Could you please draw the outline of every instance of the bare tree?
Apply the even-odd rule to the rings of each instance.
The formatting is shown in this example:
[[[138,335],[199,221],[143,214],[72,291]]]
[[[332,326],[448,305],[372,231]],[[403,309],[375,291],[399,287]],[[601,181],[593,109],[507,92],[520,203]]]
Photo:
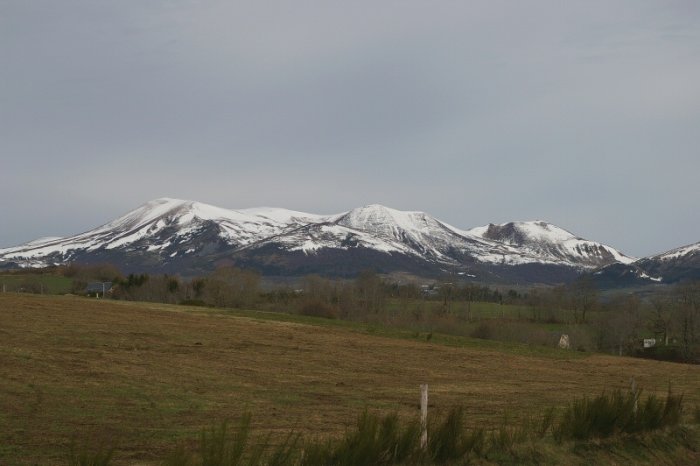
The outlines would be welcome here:
[[[581,323],[586,323],[587,319],[587,313],[597,307],[599,299],[599,294],[595,284],[590,276],[584,275],[573,283],[569,288],[576,322],[579,323],[579,314]]]

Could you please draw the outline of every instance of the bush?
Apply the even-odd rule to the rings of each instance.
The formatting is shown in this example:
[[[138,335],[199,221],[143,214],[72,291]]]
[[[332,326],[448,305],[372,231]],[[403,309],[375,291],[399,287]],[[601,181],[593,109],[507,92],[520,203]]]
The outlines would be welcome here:
[[[443,464],[461,458],[467,454],[471,448],[463,424],[464,418],[464,411],[460,408],[456,408],[450,411],[450,412],[442,423],[434,426],[430,430],[428,446],[430,458],[438,464]]]
[[[403,463],[416,454],[420,428],[417,422],[410,422],[402,429],[397,415],[389,415],[383,418],[365,412],[358,420],[356,430],[348,433],[326,460],[316,464],[330,464],[342,466],[361,465],[385,465]]]
[[[213,466],[232,466],[240,464],[249,439],[251,415],[245,415],[242,419],[238,429],[232,436],[228,436],[228,426],[225,420],[220,427],[213,427],[208,431],[203,431],[200,437],[200,452],[202,465]]]
[[[243,463],[244,455],[248,449],[246,464],[253,465],[260,464],[264,446],[252,449],[248,448],[249,443],[251,418],[250,414],[245,414],[242,419],[238,428],[233,434],[229,434],[228,422],[224,421],[220,425],[203,430],[200,435],[198,455],[193,455],[181,445],[167,456],[164,462],[164,466],[192,466],[196,465],[209,466],[235,466]]]
[[[334,319],[338,318],[336,309],[334,307],[319,300],[310,300],[302,304],[299,310],[299,314],[307,316],[326,318],[330,319]]]
[[[517,446],[529,441],[530,452],[525,455],[534,463],[539,463],[536,449],[550,430],[556,440],[603,438],[622,433],[631,434],[677,425],[680,421],[683,397],[669,392],[664,400],[652,394],[642,401],[638,393],[623,393],[619,390],[594,397],[575,400],[558,419],[553,408],[547,409],[541,417],[527,418],[515,424],[506,416],[499,427],[492,431],[488,437],[484,429],[467,429],[464,425],[464,412],[462,408],[453,408],[446,417],[432,418],[428,430],[428,442],[426,450],[420,447],[420,428],[418,420],[402,422],[395,413],[382,417],[365,412],[358,418],[356,426],[338,440],[312,441],[300,443],[300,435],[293,433],[289,434],[282,444],[272,449],[268,448],[270,437],[257,444],[250,442],[250,415],[244,416],[238,428],[231,434],[226,423],[202,432],[197,453],[193,453],[181,446],[170,454],[164,464],[170,466],[216,466],[255,465],[278,466],[288,465],[309,466],[396,465],[427,464],[467,464],[474,456],[496,461],[517,464],[523,462],[523,450]],[[102,453],[85,456],[85,460],[70,462],[76,465],[107,465],[111,457],[111,451],[108,456]],[[696,417],[700,415],[696,407]]]
[[[482,321],[471,333],[470,337],[481,339],[485,339],[489,340],[494,339],[495,332],[492,323],[487,321]]]
[[[428,430],[430,431],[428,446],[431,458],[438,463],[444,463],[462,456],[462,438],[464,430],[463,427],[463,411],[460,409],[454,409],[448,415],[444,422],[440,425],[434,425]]]
[[[184,300],[183,300],[179,303],[180,305],[189,306],[204,307],[208,307],[207,303],[200,299],[186,299]]]
[[[664,402],[654,395],[650,395],[644,402],[640,402],[639,392],[623,394],[619,389],[609,394],[604,393],[592,399],[586,398],[574,401],[564,413],[555,431],[555,438],[560,439],[577,439],[604,438],[619,433],[633,433],[653,430],[678,424],[682,411],[682,396],[673,395],[670,390]]]

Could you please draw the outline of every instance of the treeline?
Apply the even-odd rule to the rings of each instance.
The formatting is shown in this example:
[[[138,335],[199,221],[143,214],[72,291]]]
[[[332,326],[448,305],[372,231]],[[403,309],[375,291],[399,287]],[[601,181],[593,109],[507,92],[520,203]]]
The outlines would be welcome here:
[[[562,311],[567,310],[573,313],[575,323],[589,324],[594,345],[597,350],[611,353],[677,361],[698,361],[700,357],[700,282],[686,282],[671,286],[660,288],[645,296],[631,293],[620,293],[603,297],[587,277],[569,285],[531,291],[524,300],[529,306],[532,320],[554,323],[560,322]],[[647,349],[643,344],[644,339],[649,340]]]
[[[524,300],[524,296],[511,289],[505,293],[487,286],[439,281],[423,286],[410,282],[402,283],[386,281],[373,271],[369,270],[362,272],[353,280],[341,280],[312,275],[301,278],[295,287],[287,285],[263,288],[261,275],[255,271],[228,266],[219,268],[208,275],[187,280],[175,275],[121,274],[117,268],[110,264],[84,265],[73,264],[65,267],[53,268],[54,272],[73,279],[71,291],[78,294],[84,293],[90,282],[112,282],[111,297],[115,299],[149,301],[217,307],[286,310],[291,306],[302,314],[334,318],[348,318],[356,314],[377,313],[385,309],[389,301],[405,304],[419,300],[440,304],[448,311],[454,302],[478,302],[513,303]]]
[[[435,332],[548,346],[555,346],[563,332],[571,336],[573,349],[604,352],[669,360],[698,362],[700,358],[700,282],[660,288],[651,295],[623,294],[601,296],[591,279],[584,277],[570,284],[554,287],[531,288],[524,292],[505,290],[469,283],[456,283],[449,278],[424,285],[386,280],[372,271],[365,271],[352,280],[341,280],[312,275],[301,278],[293,285],[266,286],[258,272],[232,267],[222,267],[205,276],[189,279],[171,275],[123,274],[111,264],[85,265],[73,264],[37,272],[68,277],[72,280],[71,291],[77,294],[85,293],[90,282],[112,282],[110,297],[118,299],[230,308],[257,309],[383,324],[429,334]],[[496,303],[500,314],[475,319],[472,303]],[[22,290],[37,293],[44,290],[28,273]],[[655,341],[647,349],[643,344],[644,339]],[[504,311],[517,309],[517,315]]]

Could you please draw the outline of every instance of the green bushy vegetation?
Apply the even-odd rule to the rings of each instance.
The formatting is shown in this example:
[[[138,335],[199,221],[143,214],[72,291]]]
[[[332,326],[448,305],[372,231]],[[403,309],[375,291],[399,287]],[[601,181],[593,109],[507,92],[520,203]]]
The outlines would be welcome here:
[[[555,438],[560,439],[574,439],[605,438],[617,434],[624,433],[628,434],[654,430],[679,424],[682,412],[682,395],[673,395],[670,391],[664,401],[652,394],[642,401],[639,392],[622,393],[619,389],[609,393],[605,393],[593,398],[584,398],[573,402],[563,414],[555,430]]]
[[[281,441],[274,442],[269,435],[261,439],[252,436],[251,414],[245,414],[235,429],[231,429],[228,422],[203,430],[193,450],[181,443],[170,452],[161,463],[166,466],[284,466],[437,465],[466,464],[472,461],[500,464],[539,463],[547,453],[556,461],[571,453],[552,451],[552,445],[560,445],[569,440],[578,441],[634,435],[678,426],[681,420],[683,397],[669,392],[664,400],[652,395],[643,399],[638,392],[623,393],[618,390],[595,397],[575,400],[559,416],[552,407],[537,418],[529,417],[516,422],[505,414],[500,425],[489,431],[482,428],[466,428],[463,408],[453,408],[444,416],[431,419],[428,427],[429,437],[424,448],[420,442],[421,430],[419,421],[401,419],[395,414],[381,416],[366,411],[358,417],[357,423],[340,438],[307,440],[292,432]],[[91,454],[71,452],[71,465],[90,466],[105,466],[111,463],[112,451],[99,450]],[[601,448],[599,444],[583,445],[577,442],[573,451],[585,458],[589,449]],[[679,437],[691,449],[696,447],[685,429],[668,433]],[[619,448],[619,444],[611,444],[610,449]]]
[[[63,294],[71,292],[72,281],[70,278],[48,272],[36,272],[32,273],[6,273],[0,274],[0,291],[11,292],[17,292],[39,294]]]

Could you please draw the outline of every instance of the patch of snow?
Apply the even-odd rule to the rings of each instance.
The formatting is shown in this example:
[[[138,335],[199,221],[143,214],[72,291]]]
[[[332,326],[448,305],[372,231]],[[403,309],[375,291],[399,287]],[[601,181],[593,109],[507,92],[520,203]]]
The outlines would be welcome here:
[[[640,278],[647,279],[652,280],[650,281],[661,282],[663,278],[659,277],[652,277],[647,274],[643,272],[642,272],[640,273],[639,274]]]
[[[240,212],[257,217],[262,217],[278,223],[286,224],[291,223],[319,223],[327,221],[331,217],[327,215],[323,215],[313,214],[291,210],[281,208],[263,207],[256,208],[249,208],[240,210]]]
[[[36,246],[58,241],[64,238],[62,237],[50,236],[49,237],[45,237],[36,239],[32,241],[26,243],[22,246]]]
[[[669,260],[677,259],[681,257],[693,254],[700,253],[700,242],[674,249],[670,251],[661,254],[653,257],[652,259]]]

